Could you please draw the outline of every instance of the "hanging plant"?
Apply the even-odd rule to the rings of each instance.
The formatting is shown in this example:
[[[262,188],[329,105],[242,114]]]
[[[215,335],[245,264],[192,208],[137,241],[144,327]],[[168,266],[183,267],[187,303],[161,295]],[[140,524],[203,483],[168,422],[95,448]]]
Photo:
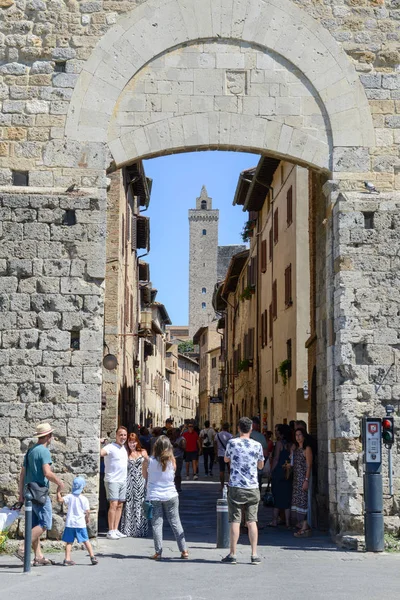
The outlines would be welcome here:
[[[285,359],[279,366],[278,370],[282,380],[284,387],[287,383],[289,375],[290,377],[291,371],[291,360],[289,359]]]
[[[247,286],[239,296],[242,301],[246,300],[244,299],[249,299],[252,297],[253,293],[251,286]]]
[[[244,359],[240,361],[238,365],[238,371],[239,373],[243,371],[248,371],[250,364],[250,360],[248,359]]]
[[[250,238],[253,234],[253,229],[255,228],[255,224],[256,224],[254,220],[248,220],[244,225],[241,235],[243,242],[248,242]]]

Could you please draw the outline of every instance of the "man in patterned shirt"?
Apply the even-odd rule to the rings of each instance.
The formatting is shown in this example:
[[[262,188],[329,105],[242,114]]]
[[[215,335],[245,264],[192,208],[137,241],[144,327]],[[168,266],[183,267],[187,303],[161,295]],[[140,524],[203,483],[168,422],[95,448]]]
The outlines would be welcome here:
[[[239,437],[230,439],[227,444],[224,461],[230,464],[230,474],[228,500],[228,510],[230,526],[230,552],[221,562],[232,564],[236,564],[236,548],[240,532],[242,508],[245,512],[245,517],[251,548],[251,564],[258,565],[261,561],[257,554],[258,531],[257,527],[258,513],[258,507],[260,499],[260,493],[258,485],[258,476],[257,469],[262,469],[264,462],[263,450],[260,443],[250,438],[252,427],[252,421],[247,417],[242,417],[238,424]]]

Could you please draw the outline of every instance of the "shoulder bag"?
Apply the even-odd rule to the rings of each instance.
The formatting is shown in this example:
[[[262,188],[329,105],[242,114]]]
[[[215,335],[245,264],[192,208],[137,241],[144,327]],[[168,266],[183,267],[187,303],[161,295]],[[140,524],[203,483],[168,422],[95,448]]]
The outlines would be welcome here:
[[[25,489],[32,495],[32,502],[43,507],[46,502],[49,492],[49,488],[46,486],[42,486],[35,482],[31,482],[27,484]],[[28,465],[28,459],[31,448],[26,455],[26,465]]]

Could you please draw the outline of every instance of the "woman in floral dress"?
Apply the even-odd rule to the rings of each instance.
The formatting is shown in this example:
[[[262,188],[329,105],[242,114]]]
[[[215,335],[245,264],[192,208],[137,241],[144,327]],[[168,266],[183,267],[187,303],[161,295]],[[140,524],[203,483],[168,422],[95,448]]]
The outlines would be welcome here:
[[[311,476],[313,456],[311,448],[308,442],[307,437],[302,429],[296,429],[295,434],[296,441],[293,456],[293,480],[292,513],[297,519],[299,531],[294,534],[295,537],[309,537],[311,534],[311,528],[307,521],[308,503],[308,495],[309,481]]]
[[[123,510],[121,521],[120,531],[127,536],[132,537],[146,537],[148,529],[148,522],[144,515],[142,505],[145,494],[145,480],[142,474],[142,464],[148,457],[146,450],[142,449],[138,436],[134,433],[130,433],[127,441],[128,461],[127,486],[126,499]]]

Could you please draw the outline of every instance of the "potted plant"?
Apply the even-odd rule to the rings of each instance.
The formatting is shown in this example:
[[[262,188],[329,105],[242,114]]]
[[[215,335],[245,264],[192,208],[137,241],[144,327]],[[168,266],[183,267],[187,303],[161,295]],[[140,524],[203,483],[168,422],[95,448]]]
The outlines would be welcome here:
[[[254,292],[251,286],[247,286],[240,295],[240,299],[243,301],[246,299],[250,299]]]
[[[279,373],[282,379],[283,384],[284,386],[287,384],[288,378],[291,374],[291,359],[284,359],[279,366]]]
[[[253,231],[255,227],[255,221],[253,220],[248,220],[244,225],[243,229],[241,234],[243,242],[248,242],[250,238],[253,234]]]
[[[244,359],[240,361],[238,365],[238,372],[247,371],[249,370],[250,363],[249,359]]]

